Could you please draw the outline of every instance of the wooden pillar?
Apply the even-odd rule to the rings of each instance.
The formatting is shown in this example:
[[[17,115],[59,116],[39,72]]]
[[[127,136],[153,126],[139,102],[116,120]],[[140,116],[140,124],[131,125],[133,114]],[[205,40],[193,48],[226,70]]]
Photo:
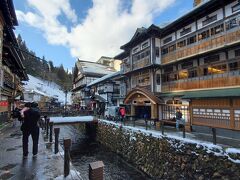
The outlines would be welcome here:
[[[190,100],[189,104],[189,108],[188,106],[189,110],[189,118],[187,123],[186,121],[185,129],[186,131],[191,132],[192,131],[192,127],[193,113],[192,107],[192,103]]]
[[[54,150],[56,151],[54,151],[56,155],[59,151],[59,138],[60,128],[54,128],[55,140],[55,146]]]
[[[233,103],[233,99],[229,99],[230,103],[230,127],[231,129],[235,129],[235,123],[234,112]]]
[[[131,116],[135,116],[135,106],[133,105],[131,105]]]
[[[69,175],[70,171],[70,151],[71,143],[71,139],[64,139],[64,177],[67,177]]]
[[[158,117],[158,115],[157,104],[152,104],[151,102],[151,119],[157,119]]]

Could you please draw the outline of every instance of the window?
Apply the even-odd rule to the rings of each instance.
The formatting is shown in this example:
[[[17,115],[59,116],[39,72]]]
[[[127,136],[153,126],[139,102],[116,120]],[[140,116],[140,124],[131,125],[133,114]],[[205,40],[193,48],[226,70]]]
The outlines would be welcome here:
[[[187,29],[183,28],[184,29],[180,32],[180,36],[183,36],[191,32],[191,27],[185,28]]]
[[[240,49],[236,49],[238,50],[235,50],[235,57],[239,57],[240,55]]]
[[[170,73],[168,74],[164,74],[162,75],[163,81],[164,82],[174,81],[177,80],[178,75],[175,73]]]
[[[224,27],[222,23],[221,25],[219,25],[213,28],[211,28],[211,35],[215,35],[220,33],[224,31]]]
[[[147,72],[143,72],[138,74],[132,79],[136,82],[138,82],[136,83],[143,86],[148,85],[149,85],[150,81],[149,73]]]
[[[164,73],[168,72],[172,72],[173,70],[173,66],[168,66],[170,67],[166,67],[164,70]]]
[[[229,67],[230,71],[234,71],[239,69],[240,67],[240,62],[231,62],[233,63],[229,63]]]
[[[192,44],[196,42],[196,35],[194,35],[194,36],[187,38],[187,45],[188,45]]]
[[[186,40],[183,40],[179,42],[178,41],[177,46],[178,48],[182,48],[182,47],[186,46]]]
[[[185,62],[181,64],[182,69],[187,69],[193,67],[193,62],[191,61],[187,62]]]
[[[237,4],[232,7],[232,13],[233,13],[240,10],[240,2],[237,3]]]
[[[227,68],[226,64],[220,64],[222,65],[217,65],[210,67],[208,67],[208,74],[218,74],[225,73],[227,69]]]
[[[238,26],[237,19],[238,18],[233,18],[235,19],[232,19],[228,21],[225,23],[226,27],[226,30],[229,30],[234,28]]]
[[[209,30],[205,30],[207,31],[203,31],[202,33],[198,34],[198,40],[202,40],[208,38],[210,35]]]
[[[157,74],[156,77],[156,81],[157,85],[160,85],[161,81],[160,80],[160,74]]]
[[[163,42],[165,44],[172,41],[172,36],[169,37],[164,39]]]
[[[176,45],[175,44],[170,46],[169,47],[169,53],[175,51],[176,49]]]
[[[205,64],[215,62],[220,60],[220,56],[218,54],[216,55],[212,55],[204,58],[204,62]]]
[[[162,51],[162,55],[168,54],[168,46],[167,48],[163,48]]]
[[[179,71],[179,79],[187,79],[188,77],[188,70],[183,70]]]
[[[143,49],[149,46],[149,44],[150,43],[146,42],[142,44],[142,49]]]
[[[133,53],[134,53],[138,52],[139,48],[140,47],[137,47],[133,49]]]
[[[133,61],[133,65],[134,64],[141,60],[145,58],[149,58],[148,57],[150,54],[150,49],[148,48],[146,49],[140,53],[136,54],[132,56]]]
[[[212,22],[216,21],[217,19],[217,13],[216,15],[209,17],[210,16],[206,16],[206,20],[202,21],[202,26],[205,26],[211,23]]]
[[[159,57],[160,53],[159,55],[159,47],[156,47],[155,49],[156,57]]]
[[[188,73],[189,78],[192,78],[197,77],[197,71],[194,67],[194,69],[190,69]]]

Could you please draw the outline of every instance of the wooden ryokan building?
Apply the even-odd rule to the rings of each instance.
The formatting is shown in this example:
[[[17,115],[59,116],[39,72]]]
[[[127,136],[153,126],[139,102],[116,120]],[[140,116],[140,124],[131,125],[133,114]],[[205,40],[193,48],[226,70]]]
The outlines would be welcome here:
[[[12,0],[1,0],[0,3],[0,121],[6,121],[10,117],[10,113],[13,107],[14,101],[16,97],[22,95],[23,88],[21,82],[23,80],[27,80],[28,78],[26,72],[25,74],[25,69],[22,63],[23,56],[19,49],[13,30],[18,24],[16,17],[15,11]]]
[[[125,51],[114,58],[123,60],[122,67],[125,77],[121,84],[124,85],[126,96],[124,103],[131,107],[131,115],[142,117],[145,111],[151,119],[160,119],[169,120],[175,116],[176,107],[180,107],[187,122],[187,126],[199,125],[213,127],[235,130],[240,130],[240,2],[236,0],[211,0],[198,5],[191,11],[166,26],[162,28],[152,25],[148,28],[139,28],[130,41],[120,48]]]

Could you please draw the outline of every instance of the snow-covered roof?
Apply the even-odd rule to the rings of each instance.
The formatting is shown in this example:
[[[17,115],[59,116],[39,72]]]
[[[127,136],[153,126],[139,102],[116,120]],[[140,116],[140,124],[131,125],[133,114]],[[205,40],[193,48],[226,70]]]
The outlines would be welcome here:
[[[116,71],[118,72],[108,74],[104,76],[93,81],[86,86],[89,87],[96,84],[100,83],[109,79],[117,76],[122,74],[122,71]]]
[[[79,69],[81,69],[83,74],[85,73],[100,74],[107,74],[111,73],[116,72],[114,69],[108,66],[107,66],[97,63],[92,62],[84,61],[79,60],[77,63]]]

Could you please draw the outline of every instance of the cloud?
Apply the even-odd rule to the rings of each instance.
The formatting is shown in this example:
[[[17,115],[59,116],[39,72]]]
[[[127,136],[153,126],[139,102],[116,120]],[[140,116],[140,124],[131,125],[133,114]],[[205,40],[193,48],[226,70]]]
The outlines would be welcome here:
[[[128,42],[134,33],[136,28],[144,26],[146,27],[152,24],[154,18],[175,2],[175,0],[153,0],[149,1],[143,0],[133,0],[126,6],[126,0],[93,0],[93,6],[88,10],[86,18],[79,23],[77,23],[78,19],[75,11],[71,7],[69,0],[27,0],[28,5],[32,10],[28,12],[16,11],[19,22],[24,22],[31,26],[41,30],[49,43],[55,45],[62,45],[68,47],[73,57],[78,57],[85,60],[96,61],[101,56],[116,56],[120,51],[119,47]],[[61,23],[59,19],[63,14],[73,24],[70,28]]]

